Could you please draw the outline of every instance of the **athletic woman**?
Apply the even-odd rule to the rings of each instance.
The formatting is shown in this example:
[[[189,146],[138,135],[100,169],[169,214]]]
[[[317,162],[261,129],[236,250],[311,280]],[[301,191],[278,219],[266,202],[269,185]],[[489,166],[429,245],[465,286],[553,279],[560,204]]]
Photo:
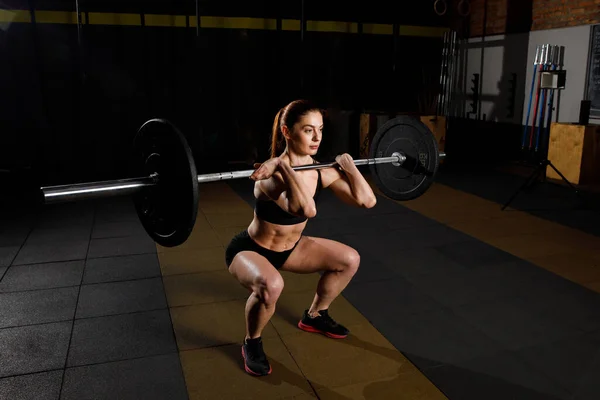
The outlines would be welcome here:
[[[317,286],[315,297],[297,324],[304,331],[320,333],[332,338],[345,338],[349,332],[343,325],[337,323],[329,314],[329,306],[347,285],[359,268],[360,256],[355,249],[334,240],[302,235],[308,219],[317,215],[317,200],[322,189],[328,188],[345,203],[361,207],[370,208],[376,205],[376,198],[371,188],[357,168],[349,154],[343,154],[336,157],[336,168],[329,168],[294,171],[293,166],[317,163],[313,157],[318,151],[323,132],[323,117],[319,108],[304,100],[296,100],[281,109],[275,117],[272,133],[271,158],[262,164],[255,164],[255,170],[250,178],[254,180],[255,211],[253,220],[247,228],[232,239],[226,250],[226,263],[231,274],[251,292],[245,306],[246,331],[242,352],[246,372],[257,376],[268,375],[273,371],[263,350],[261,335],[264,328],[274,313],[277,301],[285,285],[279,270],[300,273],[323,272]]]

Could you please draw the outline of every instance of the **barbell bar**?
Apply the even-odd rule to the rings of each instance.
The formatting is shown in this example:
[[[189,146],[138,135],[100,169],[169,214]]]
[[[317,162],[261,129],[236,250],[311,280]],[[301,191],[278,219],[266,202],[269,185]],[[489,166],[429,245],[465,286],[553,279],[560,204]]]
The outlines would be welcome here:
[[[141,177],[40,187],[43,204],[52,204],[117,196],[132,195],[138,216],[147,233],[160,245],[170,247],[179,245],[187,240],[195,223],[199,202],[199,184],[232,179],[248,178],[254,173],[255,169],[203,174],[197,174],[191,151],[183,134],[169,121],[162,119],[152,119],[143,124],[138,131],[134,141],[134,147],[147,174]],[[378,129],[371,143],[370,158],[352,160],[356,166],[369,165],[377,185],[384,194],[396,200],[406,201],[419,197],[430,187],[437,171],[440,159],[445,158],[445,153],[438,151],[437,141],[432,133],[421,121],[409,116],[400,116],[392,119]],[[291,167],[296,171],[337,167],[337,162],[328,162]]]
[[[41,187],[45,205],[65,202],[133,194],[152,186],[159,184],[161,178],[157,173],[152,176],[93,182]],[[255,170],[242,170],[236,171],[213,173],[196,175],[198,183],[205,183],[232,179],[249,178]],[[384,163],[396,163],[401,164],[405,159],[404,155],[398,154],[391,157],[383,157],[372,159],[362,159],[354,160],[355,166]],[[337,165],[336,161],[324,164],[315,164],[303,165],[292,167],[293,170],[297,171],[335,167]]]
[[[50,204],[118,196],[131,195],[149,187],[158,185],[160,178],[157,173],[152,176],[72,184],[41,187],[41,190],[45,204]],[[197,175],[198,184],[225,180],[248,178],[256,171],[252,170],[245,170],[203,174]],[[400,165],[406,160],[406,156],[397,153],[390,157],[384,157],[352,160],[356,166],[391,163],[396,166]],[[310,164],[291,167],[296,171],[330,168],[338,166],[336,162],[318,164]],[[445,152],[439,152],[440,159],[445,158]]]

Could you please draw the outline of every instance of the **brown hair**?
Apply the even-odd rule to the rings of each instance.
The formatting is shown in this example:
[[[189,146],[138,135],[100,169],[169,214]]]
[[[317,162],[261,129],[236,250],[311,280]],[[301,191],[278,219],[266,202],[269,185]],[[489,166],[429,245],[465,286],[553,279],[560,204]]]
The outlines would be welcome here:
[[[290,129],[306,114],[313,111],[321,112],[321,110],[312,103],[306,100],[294,100],[278,111],[274,119],[272,130],[272,137],[270,150],[272,159],[277,156],[285,149],[285,139],[281,133],[282,128],[285,124]]]

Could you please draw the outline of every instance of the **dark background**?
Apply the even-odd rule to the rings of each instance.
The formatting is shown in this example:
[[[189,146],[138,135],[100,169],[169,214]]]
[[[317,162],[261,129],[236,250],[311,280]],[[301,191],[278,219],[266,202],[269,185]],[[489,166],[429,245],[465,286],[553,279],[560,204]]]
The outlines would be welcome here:
[[[192,148],[199,173],[245,168],[253,161],[267,159],[271,125],[276,111],[291,100],[302,97],[314,100],[322,107],[331,111],[344,110],[350,119],[362,112],[398,112],[431,114],[435,110],[420,104],[419,99],[436,91],[439,78],[442,39],[428,37],[264,30],[215,29],[188,27],[111,26],[107,25],[47,24],[34,22],[6,24],[0,31],[0,167],[13,183],[17,180],[28,187],[136,176],[139,161],[133,157],[132,142],[137,130],[146,120],[159,117],[169,119],[184,133]],[[435,15],[430,1],[397,2],[373,1],[351,4],[347,2],[304,0],[304,19],[448,27],[448,17]],[[201,15],[302,19],[302,0],[268,1],[200,1],[197,6]],[[80,12],[196,15],[196,1],[115,1],[79,0]],[[75,11],[75,1],[0,1],[0,9]],[[320,155],[324,160],[333,157],[331,150],[341,134],[351,153],[358,148],[357,132],[343,132],[331,124]],[[11,186],[3,182],[5,194]]]

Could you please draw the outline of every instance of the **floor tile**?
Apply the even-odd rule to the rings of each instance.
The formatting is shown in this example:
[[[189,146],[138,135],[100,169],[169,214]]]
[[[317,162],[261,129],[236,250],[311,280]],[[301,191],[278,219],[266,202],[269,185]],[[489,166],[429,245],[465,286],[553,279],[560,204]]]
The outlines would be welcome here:
[[[547,255],[530,259],[531,262],[559,275],[574,282],[583,283],[592,282],[600,279],[600,260],[594,259],[593,255],[577,252],[563,254]]]
[[[414,248],[402,250],[401,254],[396,254],[384,252],[371,253],[379,260],[391,271],[400,276],[407,278],[417,275],[428,274],[439,275],[458,274],[462,274],[470,270],[467,267],[449,259],[440,252],[434,248],[430,247],[428,248]]]
[[[43,399],[54,400],[58,400],[62,381],[63,374],[63,370],[56,370],[47,372],[25,375],[16,376],[0,379],[0,398],[9,400],[38,400]]]
[[[187,393],[178,355],[174,353],[165,355],[79,367],[68,368],[65,373],[65,380],[61,400],[72,400],[129,399],[166,400],[187,399]]]
[[[517,258],[511,254],[475,239],[439,246],[434,248],[450,260],[470,268],[480,268],[484,266],[513,261]]]
[[[408,314],[396,312],[388,312],[385,318],[372,321],[374,326],[400,351],[416,365],[421,369],[446,363],[451,363],[495,353],[503,349],[501,344],[495,341],[491,337],[470,324],[462,318],[445,309],[441,309],[413,314]]]
[[[96,223],[105,223],[116,222],[126,220],[139,220],[135,208],[132,197],[115,197],[113,198],[108,198],[100,200],[95,206],[95,217],[94,219]]]
[[[44,207],[43,211],[35,226],[35,229],[75,228],[78,227],[91,226],[93,220],[94,214],[93,208],[87,203],[82,202],[78,203],[68,203],[51,205]]]
[[[84,285],[85,284],[121,281],[157,277],[161,276],[158,258],[156,254],[141,254],[139,255],[132,255],[112,257],[107,257],[87,260],[83,280]]]
[[[589,289],[598,293],[600,293],[600,280],[596,280],[598,281],[595,281],[584,284],[585,287]]]
[[[258,378],[251,376],[244,371],[240,345],[231,345],[180,352],[180,356],[187,385],[190,400],[201,399],[241,399],[250,400],[291,398],[305,394],[314,393],[308,382],[296,364],[285,346],[279,337],[264,341],[264,348],[273,370],[270,375]],[[230,371],[225,375],[223,371]]]
[[[380,316],[385,315],[390,311],[390,305],[394,305],[395,312],[402,313],[420,312],[430,310],[436,310],[440,308],[441,304],[437,302],[431,297],[422,292],[421,290],[403,278],[398,277],[393,279],[380,281],[357,283],[351,282],[344,290],[342,294],[351,303],[364,315],[369,317],[372,321]]]
[[[236,343],[241,343],[244,338],[246,329],[245,318],[245,300],[236,300],[171,308],[171,316],[179,350],[187,350],[231,344]],[[277,333],[271,324],[267,324],[262,333],[263,338],[277,337]]]
[[[317,273],[312,273],[306,274],[294,273],[287,271],[279,271],[284,281],[284,287],[283,291],[287,293],[298,292],[312,291],[313,293],[316,292],[317,286],[319,281],[322,276]]]
[[[561,291],[556,291],[553,296],[551,293],[543,293],[547,295],[538,295],[534,292],[530,294],[524,294],[523,296],[531,307],[540,316],[546,319],[558,322],[564,325],[588,332],[600,329],[600,294],[586,289],[578,285],[573,285]]]
[[[318,214],[316,218],[310,220],[304,232],[308,235],[330,237],[331,235],[348,234],[358,234],[368,232],[383,232],[410,229],[436,224],[438,223],[403,207],[398,207],[397,212],[381,214],[369,214],[353,218],[325,217]]]
[[[428,248],[441,246],[461,242],[469,239],[469,237],[463,234],[441,225],[418,228],[382,233],[372,233],[368,235],[360,234],[345,234],[340,236],[342,242],[354,248],[360,252],[365,251],[369,251],[375,254],[385,254],[396,259],[401,259],[404,250],[420,248],[428,252]]]
[[[76,260],[78,261],[59,262],[42,264],[22,265],[11,267],[0,282],[0,292],[6,292],[74,286],[78,286],[81,282],[84,265],[84,260]]]
[[[222,247],[213,247],[211,248],[163,253],[157,253],[160,261],[160,266],[163,276],[182,274],[187,274],[199,272],[221,271],[227,268],[225,261],[225,249]]]
[[[6,267],[10,266],[21,247],[19,246],[2,246],[4,247],[0,247],[0,267]]]
[[[533,234],[543,232],[555,226],[554,223],[536,218],[522,212],[514,212],[502,218],[495,218],[491,220],[484,219],[453,222],[449,224],[451,227],[483,240],[499,237],[504,237],[525,234]]]
[[[319,334],[305,332],[283,335],[282,339],[306,377],[312,382],[332,388],[388,378],[392,379],[404,371],[416,371],[415,367],[382,336],[376,329],[369,325],[358,325],[353,327],[352,333],[346,339],[340,340],[331,339]]]
[[[253,210],[248,206],[245,210],[241,211],[236,211],[228,210],[225,208],[226,212],[217,214],[209,214],[205,213],[205,216],[209,223],[213,228],[221,228],[234,227],[248,225],[252,220],[254,216]]]
[[[149,236],[129,236],[127,237],[122,237],[98,239],[91,239],[88,255],[88,258],[94,258],[118,256],[138,254],[151,254],[156,253],[156,245]]]
[[[76,318],[84,318],[153,310],[168,308],[167,305],[161,278],[151,278],[138,280],[84,285],[81,288],[78,304]]]
[[[50,243],[35,245],[26,245],[21,248],[13,262],[14,265],[46,263],[62,261],[79,260],[85,259],[89,244],[89,240],[82,240],[76,242],[72,241],[68,242]]]
[[[73,329],[73,333],[67,366],[74,366],[98,363],[165,354],[177,351],[168,310],[147,312],[76,320]]]
[[[32,373],[62,368],[64,367],[71,330],[72,321],[12,328],[0,329],[0,377]]]
[[[546,238],[534,235],[516,235],[514,236],[490,239],[488,243],[493,246],[512,254],[520,258],[528,259],[551,254],[553,255],[570,253],[572,251],[570,247],[566,245],[560,239],[550,240]]]
[[[426,370],[427,377],[450,399],[481,400],[504,400],[508,399],[523,400],[548,400],[569,399],[568,394],[548,378],[537,372],[529,369],[509,354],[503,353],[466,361],[457,365],[446,365]]]
[[[0,328],[60,321],[71,320],[74,314],[77,301],[78,287],[63,288],[18,292],[4,293],[0,294]]]
[[[93,227],[91,234],[93,239],[121,237],[134,236],[145,236],[147,234],[143,226],[139,220],[120,220],[122,221],[106,222],[96,222]]]
[[[239,213],[247,213],[250,207],[247,203],[238,197],[234,193],[228,198],[224,198],[217,201],[208,201],[200,200],[199,207],[202,213],[207,215],[210,214],[214,215],[217,214],[226,214],[230,212]]]
[[[375,255],[370,252],[364,250],[360,252],[360,265],[358,270],[352,279],[352,282],[357,283],[368,282],[391,279],[398,277],[397,273],[392,268],[388,268],[384,262],[380,260],[381,255]],[[403,261],[398,264],[404,265]]]
[[[214,232],[215,232],[221,246],[226,248],[233,237],[239,233],[247,229],[250,222],[250,219],[246,224],[242,225],[233,226],[227,227],[222,227],[214,228]]]
[[[586,372],[578,382],[573,395],[572,400],[594,400],[598,398],[598,393],[600,393],[600,380],[598,380],[598,376],[600,376],[600,356],[596,350],[596,355],[593,362],[588,367]]]
[[[176,247],[164,247],[156,244],[157,251],[160,252],[166,253],[182,251],[206,249],[216,247],[222,247],[221,241],[214,230],[210,229],[211,230],[194,230],[187,241]]]
[[[571,393],[575,392],[580,381],[592,370],[595,362],[600,364],[600,333],[597,332],[592,334],[581,334],[543,345],[520,349],[514,352],[515,356],[521,360],[525,361],[526,365],[532,366],[535,370],[540,371],[562,387],[565,390]]]
[[[511,296],[487,302],[475,303],[453,308],[453,312],[460,316],[471,325],[502,345],[505,349],[516,350],[522,348],[555,341],[573,335],[579,331],[560,318],[556,318],[551,315],[545,316],[541,315],[536,305],[532,304],[531,301],[518,296]]]
[[[3,220],[0,216],[0,221],[2,221],[2,227],[0,227],[0,249],[4,247],[19,247],[25,243],[27,237],[31,230],[31,226],[18,223],[12,223],[9,221]]]
[[[512,294],[518,294],[531,284],[535,284],[525,270],[526,266],[520,268],[516,265],[523,261],[516,259],[514,261],[502,264],[498,263],[479,267],[481,268],[465,271],[450,271],[446,273],[414,275],[406,279],[417,288],[440,304],[449,307],[454,307],[471,303],[484,302],[508,296]]]
[[[172,307],[234,300],[239,299],[245,299],[249,296],[249,291],[240,285],[237,281],[226,269],[222,271],[210,272],[182,275],[167,276],[163,278],[164,286],[169,306]]]
[[[25,244],[29,246],[42,245],[50,243],[75,242],[89,241],[91,230],[91,224],[81,225],[50,228],[36,228],[30,233]]]
[[[424,376],[418,372],[406,372],[399,370],[396,376],[340,387],[331,388],[327,386],[326,377],[323,377],[324,384],[312,383],[321,400],[339,400],[343,399],[356,400],[383,399],[412,400],[447,400],[446,396],[441,392]]]

